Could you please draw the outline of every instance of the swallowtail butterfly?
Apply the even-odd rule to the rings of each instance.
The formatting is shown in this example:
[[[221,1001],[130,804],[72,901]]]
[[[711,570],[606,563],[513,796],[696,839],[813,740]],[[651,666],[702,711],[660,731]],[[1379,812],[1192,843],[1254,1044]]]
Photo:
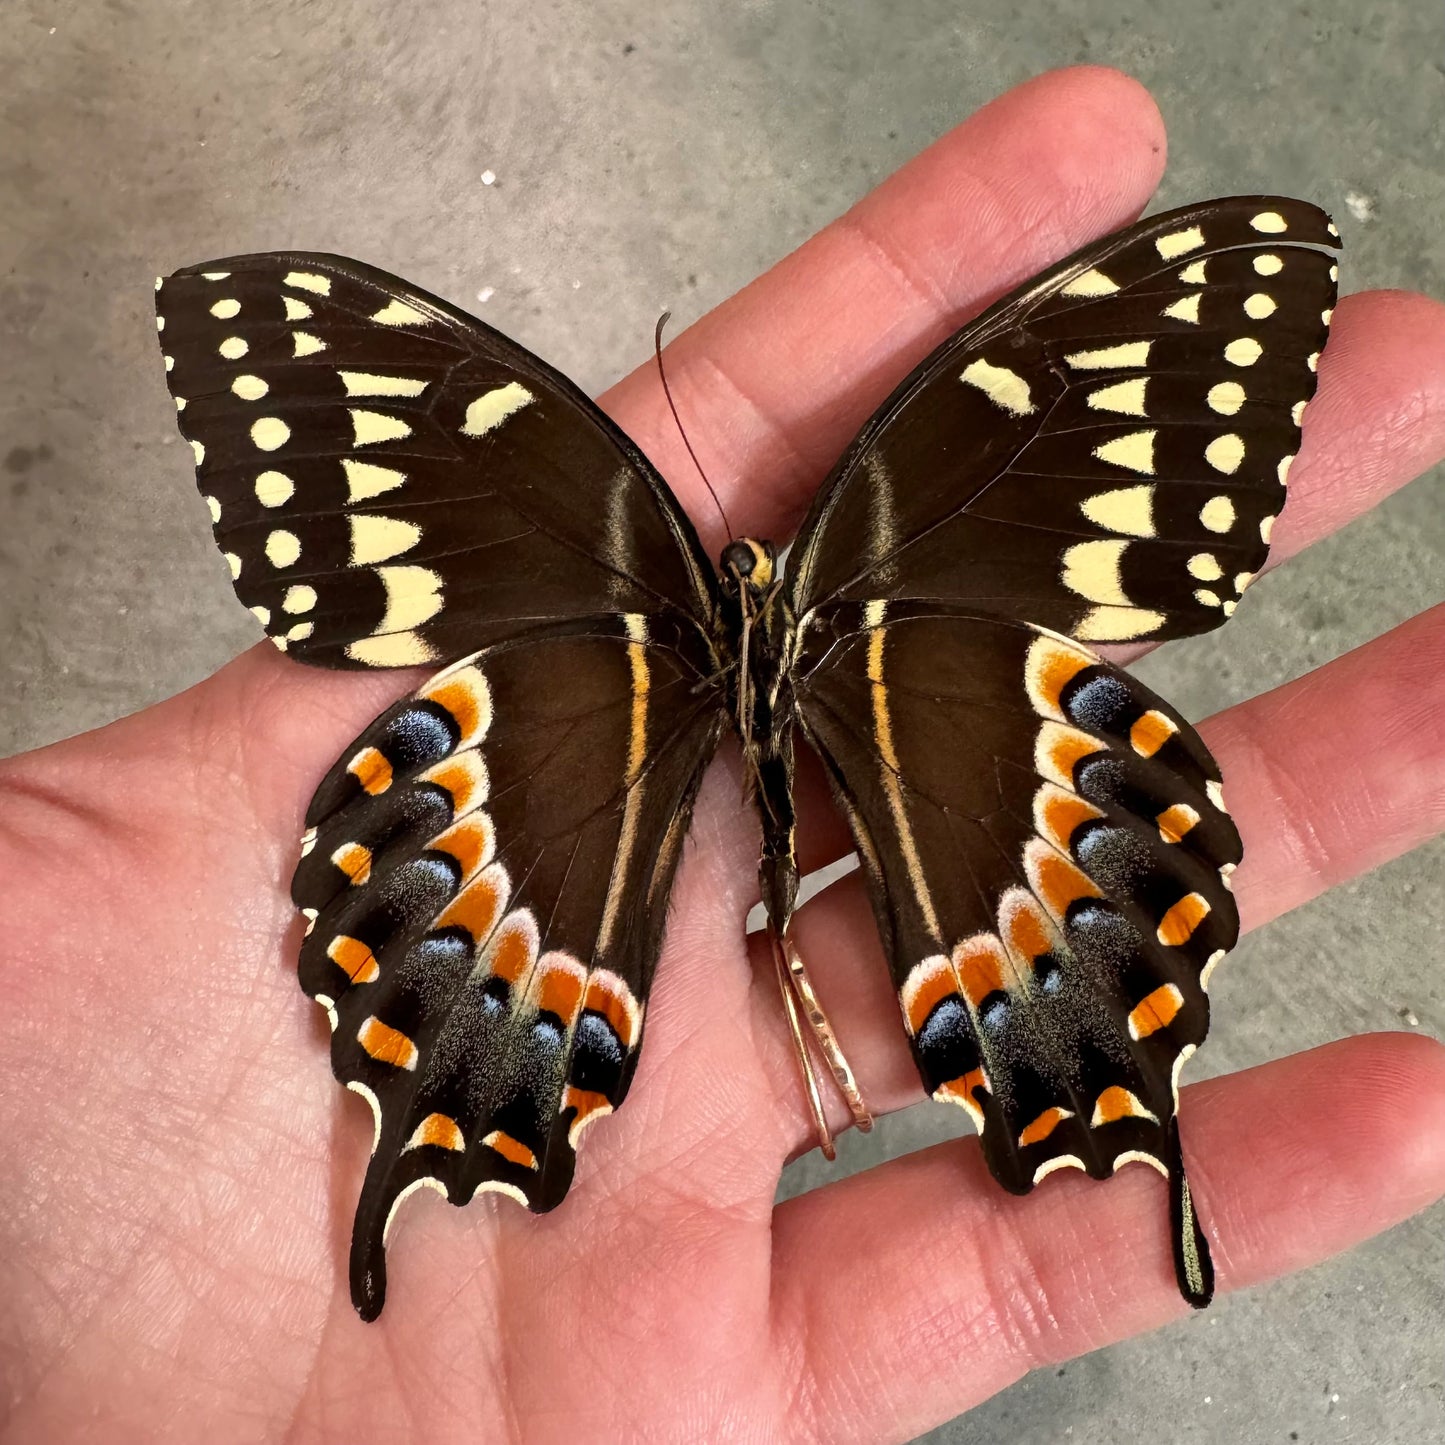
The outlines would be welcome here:
[[[327,667],[440,669],[348,746],[312,798],[292,893],[309,922],[298,965],[303,988],[330,1015],[334,1074],[373,1107],[376,1137],[354,1221],[350,1287],[365,1319],[383,1308],[385,1231],[403,1198],[428,1185],[459,1205],[490,1189],[543,1212],[565,1197],[583,1129],[621,1105],[635,1068],[670,889],[700,778],[726,728],[740,730],[762,822],[761,892],[773,929],[785,937],[797,890],[792,782],[798,740],[819,756],[855,839],[914,1055],[928,1092],[969,1111],[996,1180],[1018,1194],[1065,1165],[1101,1178],[1136,1160],[1168,1177],[1177,1281],[1191,1304],[1209,1302],[1213,1268],[1185,1177],[1176,1115],[1179,1069],[1206,1036],[1209,976],[1238,935],[1229,877],[1242,856],[1215,764],[1187,721],[1090,647],[1184,637],[1220,626],[1264,563],[1336,296],[1338,231],[1316,207],[1284,198],[1217,200],[1147,219],[1078,253],[1004,298],[940,346],[883,403],[818,492],[783,569],[771,542],[734,539],[713,570],[688,519],[647,457],[569,381],[492,328],[389,274],[337,256],[278,252],[205,262],[158,282],[158,327],[178,416],[238,596],[290,658]]]

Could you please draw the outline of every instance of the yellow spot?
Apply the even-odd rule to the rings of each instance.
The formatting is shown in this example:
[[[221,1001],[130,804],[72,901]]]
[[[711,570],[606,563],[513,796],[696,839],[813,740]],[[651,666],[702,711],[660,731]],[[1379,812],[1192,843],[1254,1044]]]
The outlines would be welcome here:
[[[394,469],[346,458],[342,462],[349,486],[348,503],[353,503],[382,494],[403,484],[407,474]]]
[[[1078,595],[1095,602],[1128,606],[1129,599],[1123,589],[1120,568],[1125,549],[1130,545],[1127,541],[1095,540],[1070,546],[1063,554],[1062,583]]]
[[[1146,393],[1147,377],[1122,382],[1088,393],[1087,403],[1092,409],[1105,410],[1120,414],[1143,417],[1147,416],[1146,403]]]
[[[1218,581],[1223,575],[1223,570],[1215,555],[1202,551],[1190,557],[1186,565],[1191,576],[1202,581]]]
[[[1202,246],[1206,242],[1201,228],[1197,225],[1187,229],[1167,234],[1156,239],[1156,249],[1162,260],[1169,260]]]
[[[1199,324],[1201,293],[1195,292],[1173,303],[1162,311],[1162,316],[1196,325]]]
[[[1158,815],[1155,820],[1160,832],[1161,838],[1166,844],[1177,844],[1201,819],[1197,811],[1187,804],[1173,804]]]
[[[1272,536],[1273,527],[1276,517],[1272,515],[1263,518],[1259,524],[1259,528],[1261,539],[1265,544],[1269,544]]]
[[[1082,641],[1128,641],[1144,636],[1157,629],[1166,619],[1166,614],[1159,611],[1129,607],[1099,606],[1092,609],[1073,629],[1073,636]]]
[[[232,579],[235,580],[239,578],[241,572],[242,564],[240,558],[235,554],[227,551],[224,556],[229,568]]]
[[[1011,416],[1018,417],[1030,414],[1035,410],[1029,386],[1023,377],[1008,368],[996,366],[983,359],[977,359],[966,368],[959,379],[981,391],[996,405]]]
[[[1317,372],[1320,355],[1320,352],[1313,352],[1307,358],[1307,367],[1312,372]]]
[[[368,514],[356,514],[349,517],[351,537],[349,561],[351,565],[367,565],[388,560],[412,549],[422,537],[421,527],[413,523],[383,516]]]
[[[1184,998],[1178,987],[1170,982],[1157,988],[1144,998],[1128,1015],[1128,1026],[1131,1037],[1136,1040],[1147,1037],[1168,1026],[1183,1008]]]
[[[396,667],[419,666],[436,660],[436,650],[413,632],[400,632],[381,637],[371,637],[348,644],[345,650],[348,657],[369,666],[378,667]]]
[[[1231,599],[1226,599],[1221,602],[1221,607],[1223,614],[1227,617],[1233,615],[1238,603]]]
[[[1326,308],[1321,313],[1321,319],[1324,325],[1328,326],[1332,323],[1333,308]]]
[[[1225,474],[1232,474],[1238,469],[1245,455],[1245,446],[1242,438],[1236,434],[1228,433],[1215,438],[1206,446],[1205,457],[1209,464],[1216,470]]]
[[[454,1119],[441,1113],[432,1113],[418,1125],[402,1151],[425,1146],[438,1147],[456,1152],[465,1152],[465,1140],[460,1128]]]
[[[1211,954],[1200,974],[1200,984],[1202,989],[1207,992],[1212,974],[1219,964],[1226,956],[1226,950],[1220,949]]]
[[[1209,499],[1200,511],[1200,521],[1207,529],[1217,533],[1227,533],[1233,526],[1236,519],[1236,512],[1234,504],[1228,496],[1219,495]]]
[[[355,445],[370,445],[386,441],[403,439],[412,435],[412,429],[408,423],[394,416],[360,409],[352,408],[350,414],[353,427]]]
[[[1073,278],[1061,290],[1062,295],[1072,297],[1098,297],[1114,293],[1119,289],[1118,285],[1106,275],[1097,269],[1090,269]]]
[[[1210,801],[1218,810],[1227,814],[1228,810],[1226,806],[1221,784],[1213,780],[1207,780],[1205,786],[1205,792]]]
[[[174,367],[174,356],[165,355],[164,357],[165,369],[168,373],[172,371]]]
[[[283,284],[296,289],[304,289],[320,295],[329,295],[331,284],[329,276],[293,271],[284,276]]]
[[[1259,292],[1249,296],[1244,303],[1244,310],[1247,316],[1254,320],[1262,320],[1271,315],[1277,308],[1277,304],[1272,297],[1265,293]]]
[[[311,318],[313,314],[311,307],[304,302],[292,297],[288,296],[284,298],[285,316],[286,320],[294,322]]]
[[[270,610],[264,606],[258,605],[249,609],[258,622],[264,627],[268,626],[270,621]]]
[[[381,566],[376,569],[385,589],[386,605],[383,617],[373,631],[378,635],[401,632],[420,625],[441,611],[444,604],[441,594],[442,578],[435,572],[423,566]]]
[[[158,332],[163,332],[165,325],[165,318],[162,316],[157,316],[156,321],[156,328]]]
[[[1129,1090],[1117,1085],[1104,1090],[1098,1098],[1090,1124],[1096,1128],[1127,1118],[1142,1118],[1158,1123],[1157,1117]]]
[[[1190,893],[1173,904],[1161,920],[1157,930],[1158,941],[1165,946],[1181,946],[1188,942],[1210,911],[1210,905],[1201,893]]]
[[[204,460],[205,454],[205,449],[202,443],[193,439],[190,443],[193,453],[195,466],[199,467]]]
[[[415,1071],[419,1056],[415,1043],[403,1033],[386,1025],[374,1016],[370,1016],[363,1023],[358,1032],[358,1041],[366,1052],[376,1061],[409,1071]]]
[[[414,379],[342,370],[338,372],[348,396],[396,396],[413,397],[421,395],[429,383],[423,379]]]
[[[251,374],[242,374],[233,380],[231,389],[236,396],[244,400],[253,401],[258,400],[266,395],[269,389],[268,385],[263,379]]]
[[[255,422],[250,429],[251,439],[259,450],[272,451],[283,445],[290,437],[290,427],[278,417],[264,417]]]
[[[221,519],[221,506],[217,498],[213,496],[206,496],[205,500],[213,525],[218,525]]]
[[[265,545],[265,553],[272,566],[279,568],[292,566],[301,556],[301,544],[295,533],[279,528],[268,535]]]
[[[1083,351],[1065,355],[1065,362],[1074,369],[1125,369],[1143,367],[1148,363],[1152,342],[1142,341]]]
[[[293,357],[299,358],[318,353],[326,349],[326,343],[310,333],[296,331],[292,333],[293,349]]]
[[[224,339],[219,343],[218,350],[222,357],[229,360],[238,360],[246,355],[249,349],[248,343],[241,337],[234,336]]]
[[[278,471],[268,470],[263,472],[256,478],[254,489],[256,497],[265,507],[276,507],[282,505],[294,495],[295,487],[291,479]]]
[[[177,412],[181,412],[185,409],[187,402],[186,398],[178,396],[174,398],[174,402]]]
[[[1283,486],[1288,485],[1288,477],[1295,455],[1291,453],[1282,458],[1278,465],[1277,472],[1279,483]]]
[[[1241,385],[1232,381],[1217,383],[1210,390],[1207,396],[1208,405],[1217,413],[1229,416],[1235,415],[1242,407],[1246,399],[1246,393]]]
[[[1142,714],[1132,725],[1130,731],[1130,743],[1136,754],[1146,758],[1153,757],[1159,750],[1178,730],[1177,725],[1165,714],[1155,709],[1150,709]]]
[[[1154,444],[1157,433],[1152,429],[1125,434],[1095,448],[1093,455],[1102,461],[1147,475],[1153,475],[1155,471],[1154,454]]]
[[[217,281],[228,278],[231,274],[230,272],[220,271],[201,273],[203,278],[209,281]]]
[[[1253,258],[1253,268],[1258,275],[1265,276],[1277,275],[1282,269],[1283,263],[1280,257],[1272,253],[1262,253]]]
[[[282,606],[284,611],[291,614],[301,614],[311,611],[315,606],[318,599],[317,593],[313,587],[306,585],[290,586],[285,595]]]
[[[1178,274],[1178,279],[1188,284],[1199,285],[1206,284],[1206,260],[1198,260],[1182,269]]]
[[[1196,601],[1205,606],[1217,607],[1221,605],[1221,598],[1217,593],[1209,589],[1196,589],[1193,595]]]
[[[1301,400],[1293,405],[1291,409],[1291,416],[1293,424],[1297,427],[1302,426],[1302,419],[1306,409],[1307,401]]]
[[[1287,231],[1287,224],[1285,220],[1278,212],[1268,211],[1255,215],[1251,220],[1250,224],[1252,228],[1260,232],[1270,234],[1279,234]]]
[[[1157,534],[1152,513],[1154,490],[1153,485],[1141,485],[1097,494],[1086,499],[1079,505],[1083,515],[1097,525],[1112,531],[1138,537],[1151,537]]]
[[[480,437],[493,430],[535,399],[530,391],[519,382],[512,382],[481,395],[470,403],[461,430],[462,435]]]
[[[1246,570],[1235,574],[1234,580],[1234,584],[1236,592],[1241,593],[1249,586],[1254,579],[1255,574]]]
[[[209,308],[211,315],[220,319],[231,319],[238,315],[241,309],[240,304],[237,300],[228,298],[217,301]]]
[[[1244,337],[1230,342],[1226,347],[1224,353],[1225,359],[1234,365],[1242,367],[1253,365],[1262,354],[1263,348],[1254,338]]]
[[[394,299],[373,315],[370,319],[381,324],[396,326],[414,324],[424,324],[428,318],[422,313],[400,301]]]

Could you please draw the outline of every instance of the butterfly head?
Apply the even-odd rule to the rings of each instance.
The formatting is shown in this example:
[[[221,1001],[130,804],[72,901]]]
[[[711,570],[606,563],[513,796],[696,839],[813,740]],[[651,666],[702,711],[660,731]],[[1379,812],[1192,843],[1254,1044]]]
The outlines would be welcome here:
[[[774,583],[776,572],[776,549],[772,543],[751,538],[741,538],[730,542],[721,554],[720,569],[725,590],[738,595],[746,592],[760,598]]]

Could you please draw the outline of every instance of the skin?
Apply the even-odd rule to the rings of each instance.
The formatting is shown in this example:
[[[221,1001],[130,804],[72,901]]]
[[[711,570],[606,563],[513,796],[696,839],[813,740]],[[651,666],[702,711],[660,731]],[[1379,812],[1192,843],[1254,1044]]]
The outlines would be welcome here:
[[[295,988],[299,922],[285,894],[306,799],[335,754],[412,677],[333,675],[302,669],[262,645],[185,694],[128,720],[0,766],[0,1049],[6,1068],[0,1123],[12,1163],[0,1176],[0,1285],[6,1438],[18,1441],[468,1439],[901,1439],[967,1409],[1037,1365],[1065,1360],[1184,1313],[1170,1270],[1162,1180],[1137,1168],[1102,1186],[1065,1173],[1022,1200],[992,1185],[973,1139],[891,1162],[773,1208],[782,1163],[812,1143],[769,967],[746,949],[741,921],[754,896],[757,824],[738,804],[737,754],[726,751],[705,786],[679,881],[640,1071],[626,1108],[588,1135],[571,1198],[541,1220],[499,1200],[456,1211],[428,1193],[409,1204],[390,1248],[391,1298],[378,1325],[360,1324],[344,1279],[351,1210],[372,1134],[369,1111],[328,1077],[324,1018]],[[1161,120],[1145,91],[1117,73],[1088,68],[1044,76],[989,105],[672,346],[668,366],[681,411],[739,532],[784,538],[837,453],[893,380],[991,297],[1073,248],[1132,219],[1146,203],[1165,162]],[[1364,1036],[1185,1090],[1186,1147],[1224,1291],[1313,1264],[1424,1208],[1445,1189],[1445,1050],[1421,1036]],[[1236,880],[1248,929],[1428,838],[1445,812],[1445,607],[1308,676],[1214,718],[1201,729],[1223,768],[1248,851]],[[1342,301],[1274,546],[1280,561],[1345,524],[1445,454],[1445,309],[1416,296],[1372,293]],[[796,929],[875,1108],[899,1109],[920,1095],[856,877],[799,912]],[[645,367],[603,401],[675,483],[715,555],[723,539]],[[812,868],[847,849],[839,824],[804,773],[804,865]]]

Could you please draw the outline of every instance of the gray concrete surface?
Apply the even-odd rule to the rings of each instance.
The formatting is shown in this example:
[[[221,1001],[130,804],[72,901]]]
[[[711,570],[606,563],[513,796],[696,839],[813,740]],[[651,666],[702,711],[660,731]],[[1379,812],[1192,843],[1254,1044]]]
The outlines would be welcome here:
[[[1160,202],[1276,187],[1319,199],[1337,213],[1348,244],[1345,283],[1445,290],[1445,30],[1437,0],[1102,3],[686,4],[671,0],[568,0],[546,6],[324,0],[225,5],[174,0],[3,0],[0,9],[0,607],[0,750],[16,751],[105,722],[197,681],[256,637],[225,584],[155,362],[150,281],[158,270],[219,253],[290,243],[369,256],[482,313],[595,390],[640,359],[657,306],[670,301],[683,324],[766,266],[982,100],[1047,66],[1083,59],[1121,64],[1152,86],[1171,124],[1173,164]],[[1438,1209],[1347,1257],[1300,1277],[1221,1302],[1204,1316],[1028,1380],[929,1438],[951,1442],[1313,1441],[1432,1445],[1445,1437],[1445,1214]],[[1440,848],[1405,858],[1252,937],[1230,963],[1199,1073],[1237,1068],[1361,1030],[1397,1027],[1408,1010],[1425,1030],[1444,1032]],[[1260,586],[1229,629],[1149,659],[1148,679],[1195,718],[1310,669],[1440,600],[1445,533],[1438,477],[1419,484]],[[928,1107],[896,1117],[845,1151],[854,1166],[914,1148],[956,1125]],[[796,1167],[790,1189],[825,1177],[811,1159]]]

